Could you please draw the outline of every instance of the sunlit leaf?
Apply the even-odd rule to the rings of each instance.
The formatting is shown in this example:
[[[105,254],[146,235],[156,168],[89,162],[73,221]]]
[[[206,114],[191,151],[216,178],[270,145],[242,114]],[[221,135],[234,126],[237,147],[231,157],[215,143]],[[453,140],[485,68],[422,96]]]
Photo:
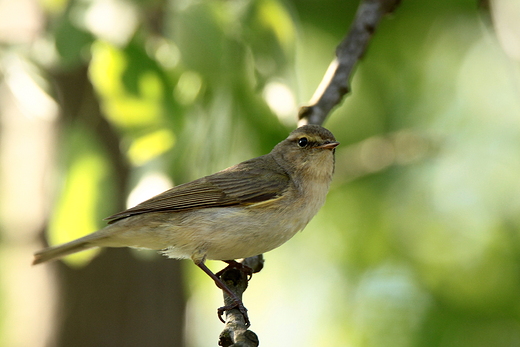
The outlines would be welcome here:
[[[163,118],[163,84],[159,76],[151,70],[143,70],[134,78],[136,90],[129,90],[123,79],[127,70],[130,69],[129,59],[125,52],[106,42],[96,41],[92,47],[92,62],[90,66],[90,75],[93,85],[101,96],[103,108],[108,119],[117,126],[124,128],[144,127],[158,125]]]
[[[174,90],[174,95],[176,100],[181,104],[188,105],[192,103],[200,92],[202,85],[202,80],[200,76],[196,73],[191,71],[185,71],[180,77],[177,85]]]
[[[258,17],[260,22],[274,33],[277,39],[286,49],[291,48],[294,43],[295,35],[294,23],[293,23],[292,19],[286,10],[279,1],[273,0],[263,0],[258,2]]]
[[[136,139],[132,143],[129,149],[128,154],[130,159],[134,165],[138,166],[164,153],[173,147],[175,140],[174,134],[170,130],[162,129],[151,133]]]
[[[100,227],[99,206],[101,202],[107,199],[106,192],[102,186],[108,175],[107,161],[96,148],[92,146],[92,142],[83,134],[73,131],[70,146],[76,149],[69,163],[61,193],[58,200],[49,224],[49,240],[51,244],[61,244],[86,235],[93,232]],[[65,261],[72,265],[80,265],[92,258],[96,251],[85,251],[66,257]]]
[[[40,0],[39,2],[41,3],[43,8],[50,13],[55,14],[59,13],[65,10],[66,7],[69,2],[69,0]]]

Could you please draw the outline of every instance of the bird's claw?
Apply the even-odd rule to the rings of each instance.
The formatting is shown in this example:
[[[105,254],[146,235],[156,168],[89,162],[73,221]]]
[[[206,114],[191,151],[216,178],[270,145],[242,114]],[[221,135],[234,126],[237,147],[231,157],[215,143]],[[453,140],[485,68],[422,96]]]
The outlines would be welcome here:
[[[244,318],[245,326],[248,327],[250,326],[250,321],[248,317],[247,310],[243,304],[242,302],[235,302],[234,304],[221,307],[217,310],[219,320],[223,323],[226,323],[222,316],[223,316],[224,312],[227,311],[234,309],[238,309]]]
[[[226,270],[231,269],[236,269],[240,271],[246,275],[248,281],[251,280],[253,273],[253,269],[248,266],[236,261],[232,260],[228,261],[225,262],[229,265],[223,269],[217,272],[215,275],[220,278],[221,276]]]

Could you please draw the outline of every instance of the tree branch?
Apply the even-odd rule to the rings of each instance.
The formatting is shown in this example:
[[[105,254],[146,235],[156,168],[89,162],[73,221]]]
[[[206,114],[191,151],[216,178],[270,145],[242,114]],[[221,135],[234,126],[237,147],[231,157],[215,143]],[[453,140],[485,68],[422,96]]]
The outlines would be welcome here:
[[[348,34],[345,38],[338,46],[336,50],[336,57],[330,65],[324,77],[310,101],[310,105],[301,107],[299,113],[299,125],[310,124],[322,124],[332,109],[341,102],[345,95],[350,92],[350,86],[349,82],[355,66],[364,54],[375,30],[384,15],[392,12],[399,5],[400,0],[363,0],[358,9],[353,23]]]
[[[233,309],[226,312],[226,323],[224,329],[220,335],[219,340],[219,346],[228,347],[255,347],[259,345],[259,341],[257,335],[252,331],[247,329],[243,315],[238,309]],[[241,299],[243,293],[246,289],[248,284],[248,279],[246,274],[242,270],[230,267],[223,271],[220,277],[227,287]],[[253,274],[259,272],[263,267],[264,262],[263,255],[256,256],[247,258],[241,263],[253,270]],[[233,304],[233,299],[224,292],[224,301],[225,305],[229,305]]]
[[[375,30],[384,15],[393,11],[401,0],[363,0],[360,5],[353,23],[347,36],[339,45],[336,50],[336,57],[329,67],[323,79],[310,102],[310,106],[303,106],[299,112],[299,125],[308,124],[322,124],[332,109],[341,102],[343,98],[350,90],[349,81],[356,63],[362,57]],[[259,341],[257,335],[246,327],[243,316],[237,308],[226,312],[226,325],[219,338],[219,346],[228,347],[255,347],[259,345]],[[231,290],[241,299],[248,283],[247,275],[235,268],[228,268],[222,272],[221,278]],[[254,273],[259,272],[263,266],[263,255],[244,259],[243,263],[253,269]],[[225,305],[233,304],[232,299],[224,293]]]

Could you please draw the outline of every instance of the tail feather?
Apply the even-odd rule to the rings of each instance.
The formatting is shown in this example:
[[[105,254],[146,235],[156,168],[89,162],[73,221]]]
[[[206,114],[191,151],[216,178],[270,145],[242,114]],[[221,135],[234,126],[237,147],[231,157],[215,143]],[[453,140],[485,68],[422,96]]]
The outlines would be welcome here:
[[[70,254],[78,252],[95,247],[97,246],[91,243],[80,239],[61,245],[47,248],[35,253],[34,255],[34,259],[32,264],[34,265],[58,259]]]
[[[80,252],[92,248],[100,246],[94,242],[105,237],[98,233],[94,233],[81,238],[62,245],[46,248],[38,252],[34,253],[33,265],[44,263],[49,261],[56,260],[62,258],[67,255],[74,253]]]

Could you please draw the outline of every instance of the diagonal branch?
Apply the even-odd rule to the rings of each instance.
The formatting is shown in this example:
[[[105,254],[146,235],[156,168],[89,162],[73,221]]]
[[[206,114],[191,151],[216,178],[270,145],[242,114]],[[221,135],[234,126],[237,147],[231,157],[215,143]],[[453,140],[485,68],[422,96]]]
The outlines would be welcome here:
[[[346,94],[350,92],[350,86],[349,82],[355,66],[357,62],[361,59],[365,52],[376,28],[385,14],[391,13],[397,6],[401,0],[366,0],[361,2],[356,14],[354,21],[347,36],[338,46],[336,50],[336,57],[330,65],[322,81],[310,101],[310,105],[301,107],[299,114],[299,125],[310,124],[317,124],[321,125],[334,107],[340,103]]]

